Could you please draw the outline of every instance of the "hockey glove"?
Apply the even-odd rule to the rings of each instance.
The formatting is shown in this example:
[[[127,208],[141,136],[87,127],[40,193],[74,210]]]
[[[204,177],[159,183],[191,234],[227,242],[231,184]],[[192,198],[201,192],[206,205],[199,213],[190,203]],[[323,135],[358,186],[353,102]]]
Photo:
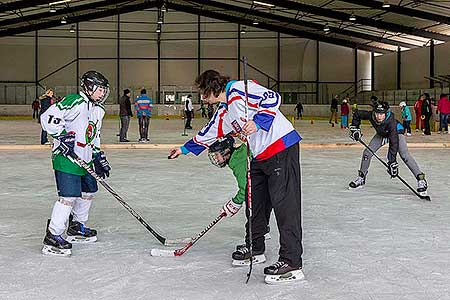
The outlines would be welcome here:
[[[93,162],[95,167],[95,171],[98,176],[104,179],[105,177],[109,177],[111,168],[110,164],[109,164],[103,151],[100,151],[94,158]]]
[[[350,130],[349,135],[350,138],[355,141],[359,141],[361,139],[362,135],[361,129],[356,127],[357,126],[350,126]]]
[[[388,163],[388,167],[387,171],[389,175],[393,178],[398,176],[398,163],[395,161]]]
[[[75,139],[75,132],[71,131],[59,137],[58,139],[60,143],[56,150],[58,150],[65,156],[69,156],[74,153]]]
[[[239,209],[241,208],[242,204],[237,204],[235,203],[231,200],[230,200],[226,203],[225,203],[220,212],[221,212],[221,214],[225,213],[225,216],[231,217],[238,213]]]

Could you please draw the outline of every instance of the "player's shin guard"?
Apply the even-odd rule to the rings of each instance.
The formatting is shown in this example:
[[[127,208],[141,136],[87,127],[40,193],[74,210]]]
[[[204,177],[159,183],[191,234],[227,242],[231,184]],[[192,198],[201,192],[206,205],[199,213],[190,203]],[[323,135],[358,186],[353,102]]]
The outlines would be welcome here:
[[[73,207],[76,197],[60,197],[56,203],[55,203],[52,211],[51,220],[48,228],[51,233],[55,235],[62,235],[66,228],[66,224]]]

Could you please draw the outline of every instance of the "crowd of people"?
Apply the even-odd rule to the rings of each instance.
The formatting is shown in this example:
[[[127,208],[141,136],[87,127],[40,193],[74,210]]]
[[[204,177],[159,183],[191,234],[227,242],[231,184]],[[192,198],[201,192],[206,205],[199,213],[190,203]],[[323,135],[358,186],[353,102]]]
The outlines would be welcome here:
[[[437,102],[432,99],[428,93],[423,93],[414,104],[413,108],[415,115],[415,131],[420,132],[424,135],[431,135],[432,127],[439,135],[440,133],[449,134],[448,128],[450,113],[450,101],[447,94],[441,94],[439,99]],[[354,114],[357,109],[357,104],[350,105],[350,99],[348,95],[343,99],[339,106],[339,96],[337,95],[331,100],[330,109],[330,114],[329,123],[333,127],[338,124],[338,116],[340,106],[341,124],[340,128],[344,129],[348,128],[350,111]],[[406,100],[399,103],[399,107],[401,111],[401,121],[407,136],[411,136],[412,134],[411,124],[413,120],[413,116]],[[377,97],[372,96],[372,100]]]

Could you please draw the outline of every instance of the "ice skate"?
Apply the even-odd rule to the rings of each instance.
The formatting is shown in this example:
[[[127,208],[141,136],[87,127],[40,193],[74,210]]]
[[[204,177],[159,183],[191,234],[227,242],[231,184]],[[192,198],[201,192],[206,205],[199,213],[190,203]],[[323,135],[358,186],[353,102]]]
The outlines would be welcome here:
[[[363,187],[365,184],[365,178],[364,174],[360,171],[358,171],[358,177],[353,181],[349,183],[349,188],[350,190],[354,189],[358,189]]]
[[[46,234],[44,238],[43,243],[42,253],[46,255],[51,255],[56,256],[67,257],[71,255],[71,252],[72,244],[64,239],[61,235],[53,235],[47,228]]]
[[[417,175],[417,182],[418,186],[417,191],[421,196],[426,196],[428,195],[427,190],[427,182],[425,179],[425,174],[422,173]]]
[[[265,281],[268,284],[279,284],[297,281],[303,280],[305,277],[301,267],[295,268],[290,266],[286,263],[282,261],[279,261],[275,263],[265,268],[264,267]]]
[[[84,226],[82,223],[75,221],[71,221],[67,230],[67,241],[68,241],[72,243],[92,243],[97,241],[97,231]]]
[[[250,252],[246,245],[238,245],[235,252],[233,252],[232,257],[233,258],[232,265],[235,266],[248,266],[250,263]],[[253,257],[252,255],[253,263],[254,264],[264,263],[266,260],[266,256],[265,258],[264,252],[259,252],[253,251]]]

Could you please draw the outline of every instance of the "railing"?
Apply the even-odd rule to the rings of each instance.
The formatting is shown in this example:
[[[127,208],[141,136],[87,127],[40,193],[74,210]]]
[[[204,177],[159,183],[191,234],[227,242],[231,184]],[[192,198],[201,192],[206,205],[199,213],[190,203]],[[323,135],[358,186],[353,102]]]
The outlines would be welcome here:
[[[8,104],[15,105],[26,104],[30,104],[38,97],[44,93],[44,88],[39,85],[36,89],[36,83],[31,81],[0,81],[0,104]],[[37,89],[37,95],[35,94]]]
[[[403,101],[406,101],[408,105],[413,105],[418,98],[424,93],[429,93],[431,98],[436,101],[440,98],[440,94],[449,94],[450,88],[448,87],[445,88],[441,87],[437,87],[439,88],[425,89],[394,90],[373,91],[363,92],[359,93],[357,97],[357,103],[362,104],[370,104],[370,99],[372,95],[373,95],[384,101],[388,102],[392,105],[396,105]]]

